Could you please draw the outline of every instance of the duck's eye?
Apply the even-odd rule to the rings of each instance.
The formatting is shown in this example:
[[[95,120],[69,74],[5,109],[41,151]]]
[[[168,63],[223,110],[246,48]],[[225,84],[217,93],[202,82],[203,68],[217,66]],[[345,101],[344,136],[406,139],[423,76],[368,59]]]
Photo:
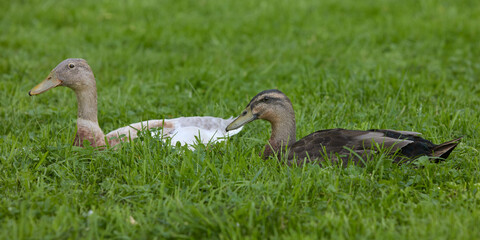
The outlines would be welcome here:
[[[241,115],[244,116],[247,114],[247,111],[243,111]]]
[[[267,102],[271,99],[269,97],[265,97],[260,101],[265,102]]]
[[[71,69],[72,69],[76,66],[72,63],[71,63],[67,66]]]

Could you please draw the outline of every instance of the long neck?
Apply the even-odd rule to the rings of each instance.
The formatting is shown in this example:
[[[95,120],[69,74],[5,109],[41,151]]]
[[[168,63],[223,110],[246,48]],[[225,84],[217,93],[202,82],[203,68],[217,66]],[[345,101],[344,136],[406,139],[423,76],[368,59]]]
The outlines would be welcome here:
[[[90,86],[87,88],[83,88],[75,91],[77,97],[78,107],[78,112],[77,117],[80,119],[88,120],[93,122],[97,122],[98,124],[97,111],[97,96],[96,87],[94,86]]]
[[[90,145],[96,147],[105,145],[105,136],[98,123],[97,112],[97,95],[96,88],[95,84],[76,89],[74,89],[77,97],[78,106],[77,123],[77,135],[74,144],[77,146],[83,146],[83,141],[87,139],[90,143]]]
[[[265,146],[264,157],[267,157],[275,152],[277,154],[279,150],[284,149],[285,146],[289,146],[296,142],[296,129],[295,116],[292,107],[292,109],[284,112],[279,115],[282,117],[277,117],[269,120],[271,124],[272,128],[272,132],[269,141],[269,143]]]

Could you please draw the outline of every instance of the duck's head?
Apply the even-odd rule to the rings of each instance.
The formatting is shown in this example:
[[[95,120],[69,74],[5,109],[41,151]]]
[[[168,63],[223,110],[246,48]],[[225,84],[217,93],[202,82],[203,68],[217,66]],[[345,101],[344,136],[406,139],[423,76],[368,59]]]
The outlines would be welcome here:
[[[40,94],[52,88],[59,86],[65,86],[70,88],[75,91],[80,90],[94,86],[95,88],[95,79],[92,71],[86,60],[78,58],[71,58],[63,61],[54,68],[47,77],[46,79],[29,91],[29,96]]]
[[[273,124],[293,118],[294,122],[294,114],[292,105],[290,99],[281,91],[274,89],[263,91],[256,95],[238,117],[231,123],[227,126],[226,131],[234,130],[250,122],[255,120],[260,119],[266,120]]]

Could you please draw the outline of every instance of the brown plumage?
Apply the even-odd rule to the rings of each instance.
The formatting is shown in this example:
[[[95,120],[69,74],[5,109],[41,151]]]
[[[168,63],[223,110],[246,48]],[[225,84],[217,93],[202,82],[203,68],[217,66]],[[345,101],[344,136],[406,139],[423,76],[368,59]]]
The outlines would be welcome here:
[[[388,130],[380,130],[374,129],[366,131],[358,130],[336,129],[320,130],[296,141],[296,127],[294,111],[289,98],[282,92],[278,90],[266,90],[256,95],[250,102],[240,116],[227,127],[227,131],[235,129],[257,119],[263,119],[269,121],[272,127],[272,133],[263,153],[264,158],[271,156],[283,157],[287,159],[289,165],[294,164],[294,159],[299,166],[305,163],[315,161],[320,163],[327,159],[334,163],[340,163],[346,166],[349,161],[362,165],[371,158],[372,154],[377,154],[381,152],[391,155],[394,161],[400,163],[412,160],[420,156],[429,156],[446,159],[459,142],[460,138],[436,145],[428,140],[419,137],[420,133],[415,132]]]

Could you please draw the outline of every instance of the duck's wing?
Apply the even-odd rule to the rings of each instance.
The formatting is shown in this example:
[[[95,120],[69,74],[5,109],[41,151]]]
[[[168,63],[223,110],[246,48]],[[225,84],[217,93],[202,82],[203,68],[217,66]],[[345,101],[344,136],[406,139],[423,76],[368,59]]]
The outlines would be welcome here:
[[[211,142],[218,142],[222,141],[227,137],[234,135],[240,132],[242,128],[232,131],[226,132],[225,130],[227,125],[233,121],[233,118],[225,119],[214,117],[182,117],[180,118],[157,120],[149,120],[131,124],[125,127],[120,128],[110,132],[106,136],[111,146],[115,145],[122,141],[127,141],[138,137],[138,132],[147,129],[151,131],[152,136],[160,138],[171,138],[171,144],[175,146],[178,141],[183,145],[186,144],[191,145],[201,142],[199,143],[207,144]]]
[[[202,117],[198,116],[193,117],[182,117],[168,120],[169,126],[160,129],[157,131],[162,131],[163,137],[167,137],[171,138],[171,144],[176,145],[178,141],[183,145],[193,145],[199,143],[205,144],[224,141],[225,138],[236,134],[240,132],[242,128],[237,129],[233,131],[226,132],[226,128],[233,120],[233,118],[225,119],[207,116]],[[153,136],[159,136],[159,132],[152,132]]]
[[[147,120],[149,121],[144,121],[136,123],[131,124],[127,126],[109,132],[106,136],[111,146],[115,145],[123,141],[127,141],[131,139],[134,139],[138,137],[138,132],[148,129],[157,128],[161,128],[170,129],[174,128],[174,123],[169,120]]]
[[[385,134],[385,136],[398,139],[406,139],[416,141],[420,140],[424,140],[430,142],[431,144],[431,142],[427,140],[420,137],[418,137],[422,134],[418,132],[406,131],[402,131],[386,129],[372,129],[367,131],[372,132],[380,132],[384,134]]]
[[[356,162],[361,160],[368,154],[372,153],[372,151],[376,152],[379,148],[388,153],[393,153],[403,148],[414,141],[409,139],[396,138],[388,136],[385,132],[379,131],[365,131],[357,130],[335,129],[328,129],[315,132],[301,139],[290,146],[289,154],[289,158],[296,157],[299,161],[303,161],[323,160],[327,158],[335,163],[340,160],[344,161],[352,160]]]
[[[399,131],[392,130],[372,129],[371,131],[380,132],[384,133],[387,137],[399,139],[404,139],[409,140],[414,142],[404,147],[402,147],[401,152],[405,157],[412,158],[417,157],[423,155],[432,156],[438,158],[434,161],[437,162],[441,159],[446,159],[459,143],[462,137],[451,140],[437,145],[426,139],[419,137],[420,134],[415,132]]]

